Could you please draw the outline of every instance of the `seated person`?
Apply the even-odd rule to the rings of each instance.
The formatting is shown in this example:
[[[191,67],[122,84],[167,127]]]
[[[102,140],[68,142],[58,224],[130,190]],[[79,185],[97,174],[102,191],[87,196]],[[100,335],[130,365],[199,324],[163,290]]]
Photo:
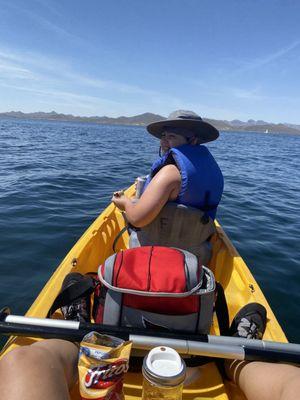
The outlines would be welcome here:
[[[198,256],[204,265],[209,261],[211,250],[209,239],[215,230],[213,221],[223,192],[223,175],[218,165],[207,148],[201,144],[217,139],[219,133],[213,126],[205,122],[196,114],[190,111],[176,111],[170,115],[168,119],[147,125],[148,132],[160,139],[164,149],[168,151],[153,164],[150,175],[146,182],[144,191],[138,202],[133,202],[119,191],[111,198],[117,207],[126,212],[126,217],[129,223],[135,227],[140,228],[131,238],[130,247],[141,245],[157,245],[178,247],[189,251]]]

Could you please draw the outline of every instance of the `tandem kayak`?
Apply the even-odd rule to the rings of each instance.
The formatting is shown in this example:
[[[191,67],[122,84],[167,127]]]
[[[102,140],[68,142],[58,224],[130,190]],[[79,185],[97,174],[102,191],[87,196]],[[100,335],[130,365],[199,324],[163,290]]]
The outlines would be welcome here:
[[[121,212],[111,203],[91,225],[69,252],[44,287],[25,315],[29,317],[45,318],[61,288],[62,281],[69,272],[79,272],[83,274],[93,271],[97,271],[98,267],[113,253],[113,241],[125,225],[124,219]],[[216,221],[217,231],[211,240],[213,245],[213,255],[208,267],[214,272],[216,279],[223,286],[228,306],[231,321],[239,309],[246,304],[253,302],[258,302],[266,307],[268,319],[264,339],[279,342],[288,342],[285,335],[261,290],[247,266],[220,225]],[[217,399],[221,400],[231,399],[236,400],[245,398],[237,386],[223,378],[212,358],[212,361],[198,367],[188,368],[188,373],[183,392],[183,399]],[[140,399],[142,392],[142,376],[141,372],[127,372],[125,380],[124,389],[125,399]],[[10,337],[1,352],[1,356],[17,347],[30,344],[39,339],[27,337]],[[128,248],[129,237],[126,231],[117,242],[116,251]],[[214,315],[213,323],[211,328],[210,335],[220,335],[217,319]],[[71,399],[80,399],[78,387],[74,387],[71,393]],[[134,196],[134,186],[125,191],[128,196]]]

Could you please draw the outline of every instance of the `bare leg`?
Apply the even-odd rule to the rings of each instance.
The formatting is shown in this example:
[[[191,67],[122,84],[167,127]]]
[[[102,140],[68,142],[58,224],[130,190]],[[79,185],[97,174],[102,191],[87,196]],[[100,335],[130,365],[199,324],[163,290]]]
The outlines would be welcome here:
[[[240,388],[244,393],[248,400],[294,400],[300,396],[300,369],[297,367],[285,364],[280,364],[260,362],[247,362],[234,360],[233,362],[226,362],[225,365],[227,374]]]
[[[1,399],[10,400],[69,400],[69,390],[77,379],[77,369],[78,347],[72,343],[61,340],[51,339],[37,342],[30,346],[25,346],[14,350],[9,353],[0,360],[0,387]]]

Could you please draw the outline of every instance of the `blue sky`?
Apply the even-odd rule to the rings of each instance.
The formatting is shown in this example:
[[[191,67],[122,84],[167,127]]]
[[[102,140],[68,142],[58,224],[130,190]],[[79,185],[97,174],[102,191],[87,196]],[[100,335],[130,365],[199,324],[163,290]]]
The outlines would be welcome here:
[[[261,119],[272,122],[300,123],[300,1],[282,0],[88,0],[0,0],[0,112],[18,110],[26,112],[41,111],[53,111],[82,115],[130,116],[149,111],[165,115],[178,108],[194,110],[202,116],[219,119]]]

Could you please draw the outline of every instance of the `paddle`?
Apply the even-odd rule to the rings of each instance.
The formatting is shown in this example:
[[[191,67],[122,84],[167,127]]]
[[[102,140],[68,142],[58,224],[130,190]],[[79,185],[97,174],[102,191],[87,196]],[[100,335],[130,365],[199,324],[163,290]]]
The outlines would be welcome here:
[[[254,360],[300,364],[300,344],[274,342],[270,341],[247,339],[231,337],[207,335],[197,335],[185,332],[177,333],[167,331],[163,332],[152,331],[140,328],[124,327],[118,327],[99,324],[84,323],[80,323],[76,321],[70,321],[14,316],[2,311],[0,314],[0,333],[9,336],[21,336],[47,338],[56,338],[74,341],[80,341],[84,335],[91,331],[117,336],[125,340],[131,340],[135,349],[149,350],[154,347],[159,346],[167,346],[172,347],[183,355],[197,355],[213,357],[253,361]]]

